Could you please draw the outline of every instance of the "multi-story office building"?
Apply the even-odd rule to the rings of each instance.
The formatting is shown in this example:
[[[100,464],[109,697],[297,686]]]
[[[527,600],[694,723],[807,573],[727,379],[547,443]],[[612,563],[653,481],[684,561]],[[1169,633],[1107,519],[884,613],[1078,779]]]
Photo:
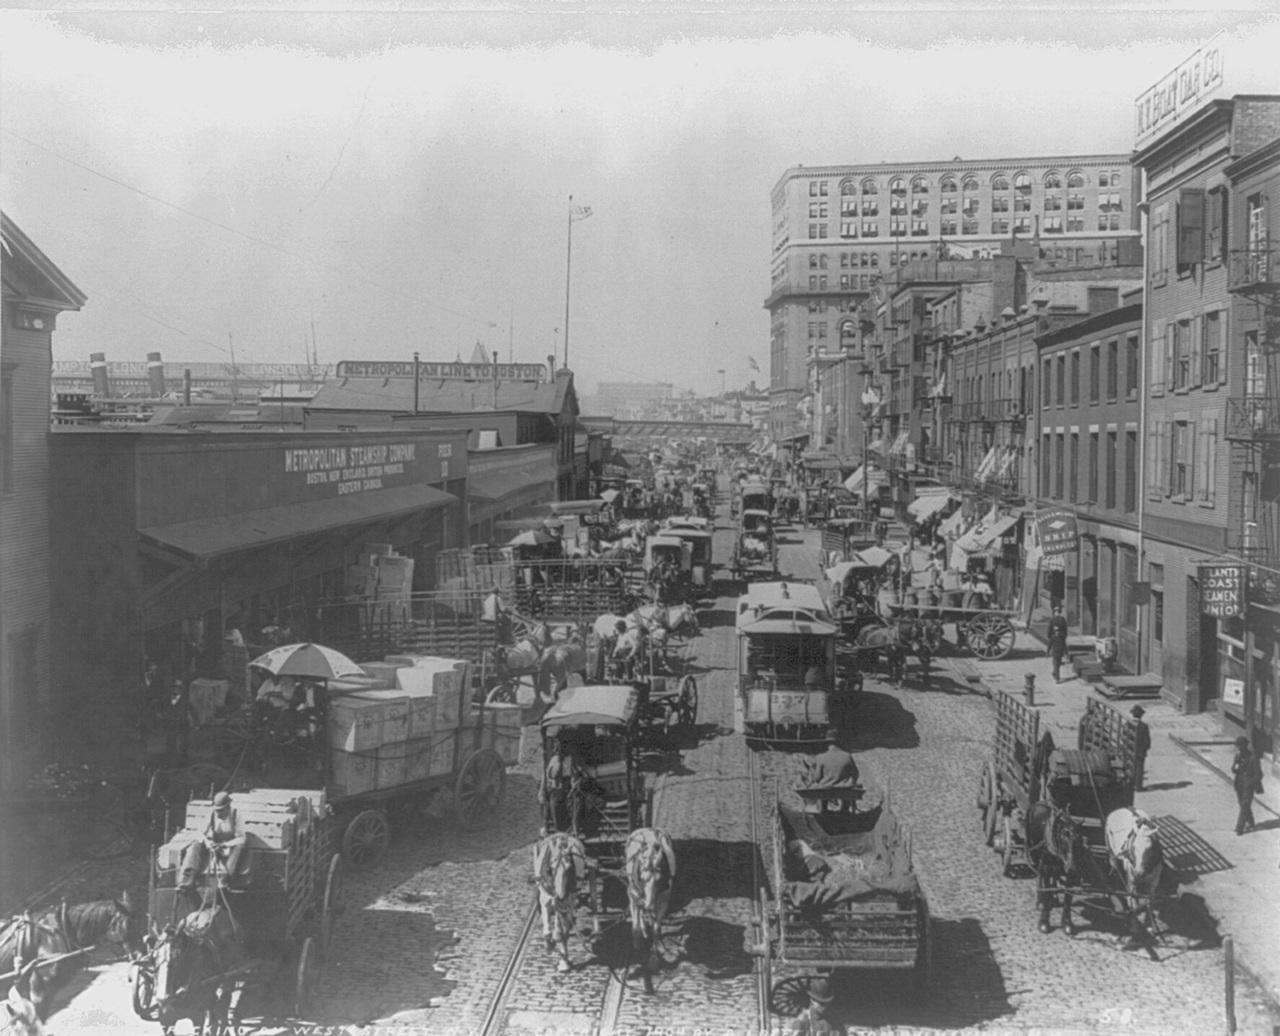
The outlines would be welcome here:
[[[1121,242],[1138,236],[1129,155],[1086,155],[921,163],[798,167],[786,170],[772,191],[773,230],[770,293],[765,304],[770,313],[770,433],[778,440],[809,430],[798,427],[802,414],[822,412],[801,406],[810,386],[808,366],[835,352],[855,349],[859,340],[858,305],[869,297],[877,282],[906,261],[937,258],[942,254],[982,258],[995,255],[1010,239],[1036,240],[1039,258],[1048,263],[1076,264],[1115,261]]]
[[[1278,672],[1274,614],[1250,627],[1239,614],[1215,614],[1220,608],[1201,606],[1205,565],[1249,561],[1245,549],[1256,545],[1252,515],[1259,513],[1263,436],[1244,435],[1236,402],[1258,397],[1254,380],[1272,329],[1258,319],[1256,298],[1267,293],[1271,272],[1249,271],[1250,240],[1258,246],[1251,254],[1263,256],[1274,217],[1268,217],[1262,184],[1267,174],[1248,159],[1280,137],[1280,96],[1240,96],[1207,102],[1135,152],[1133,165],[1144,175],[1149,211],[1146,226],[1147,249],[1144,482],[1142,493],[1143,556],[1139,578],[1150,587],[1151,601],[1139,616],[1139,664],[1161,677],[1165,693],[1189,712],[1215,706],[1229,729],[1253,725],[1258,736],[1269,739],[1275,731],[1275,678]],[[1246,649],[1252,643],[1251,678],[1246,680]],[[1249,221],[1256,223],[1255,237],[1249,238]]]

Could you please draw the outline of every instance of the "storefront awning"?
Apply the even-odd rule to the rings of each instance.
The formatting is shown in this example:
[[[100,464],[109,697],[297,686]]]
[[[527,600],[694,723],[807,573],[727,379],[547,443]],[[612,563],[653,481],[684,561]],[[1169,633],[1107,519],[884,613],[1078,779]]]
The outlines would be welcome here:
[[[945,538],[953,534],[958,533],[964,521],[964,511],[959,509],[943,520],[938,527],[937,534]]]
[[[1021,520],[1022,514],[1007,515],[1001,515],[993,521],[984,521],[958,539],[956,545],[962,550],[968,553],[978,553],[988,550],[1001,537]]]
[[[303,503],[262,509],[233,515],[206,518],[138,530],[143,538],[192,558],[209,559],[237,552],[260,548],[303,536],[386,519],[394,519],[416,511],[441,508],[458,500],[452,494],[424,485],[411,485],[370,491]]]
[[[869,452],[881,453],[884,451],[885,443],[882,438],[878,438],[867,445],[866,450]]]
[[[923,521],[947,507],[954,498],[946,490],[940,491],[919,496],[907,506],[907,511],[919,521]]]
[[[863,465],[853,472],[843,483],[844,488],[858,496],[862,496],[864,491],[864,481],[867,493],[871,493],[888,484],[888,478],[885,472],[877,468],[868,469]]]
[[[890,456],[898,456],[902,454],[908,444],[909,432],[903,431],[898,434],[893,443],[889,451]]]
[[[987,479],[991,476],[995,463],[998,450],[996,446],[992,446],[987,453],[977,469],[974,476],[975,480],[980,481]]]

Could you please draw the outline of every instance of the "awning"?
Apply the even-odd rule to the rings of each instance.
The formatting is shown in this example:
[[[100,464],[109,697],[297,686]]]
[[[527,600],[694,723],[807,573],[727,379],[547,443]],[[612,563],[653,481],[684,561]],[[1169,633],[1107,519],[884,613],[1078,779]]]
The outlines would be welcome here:
[[[978,481],[984,480],[990,476],[995,463],[997,452],[997,447],[992,446],[987,453],[975,472],[974,479]]]
[[[963,510],[958,509],[953,514],[942,520],[937,530],[937,534],[945,538],[958,532],[964,520],[964,515]]]
[[[998,478],[1005,478],[1010,474],[1017,459],[1017,451],[1011,448],[1007,448],[999,464],[996,476]]]
[[[441,490],[420,484],[353,494],[304,503],[262,509],[234,515],[206,518],[138,530],[142,537],[190,557],[206,559],[267,546],[310,534],[402,516],[416,511],[439,508],[455,502],[458,498]]]
[[[885,445],[883,438],[879,438],[869,443],[866,448],[867,452],[883,452]]]
[[[945,508],[954,499],[948,491],[937,492],[919,496],[907,506],[907,511],[919,521],[923,521]]]
[[[889,451],[890,456],[898,456],[904,451],[909,439],[909,432],[903,431],[898,434],[893,443]]]
[[[864,495],[864,481],[867,494],[888,483],[887,475],[881,470],[877,468],[868,469],[863,465],[853,472],[843,483],[845,489],[858,496]]]
[[[534,471],[508,471],[477,472],[469,475],[467,487],[468,498],[473,501],[499,501],[513,494],[535,485],[543,485],[553,488],[555,484],[555,470],[538,472]]]
[[[980,553],[992,547],[996,541],[1021,520],[1022,514],[1002,515],[992,522],[981,522],[957,540],[956,546],[968,553]]]

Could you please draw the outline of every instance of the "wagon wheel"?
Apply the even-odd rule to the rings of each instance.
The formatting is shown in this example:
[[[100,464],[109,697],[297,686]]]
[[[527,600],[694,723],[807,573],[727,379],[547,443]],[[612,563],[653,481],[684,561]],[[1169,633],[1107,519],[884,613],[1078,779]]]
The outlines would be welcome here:
[[[312,1004],[318,975],[318,952],[315,939],[309,936],[304,939],[298,957],[294,993],[294,1014],[296,1018],[303,1018],[308,1014]]]
[[[467,758],[458,774],[454,789],[455,812],[459,823],[465,830],[477,830],[497,809],[501,801],[505,784],[505,763],[493,749],[482,749]]]
[[[999,783],[993,778],[992,782],[993,792],[992,800],[985,811],[983,817],[984,841],[987,846],[993,846],[1000,810],[999,795]],[[988,764],[990,770],[993,764]]]
[[[498,681],[485,695],[485,705],[504,704],[517,704],[517,681],[509,679]]]
[[[248,765],[253,765],[252,750],[256,737],[256,732],[252,717],[244,715],[233,715],[217,728],[214,734],[214,752],[221,766],[236,770],[243,759]]]
[[[385,853],[390,841],[390,829],[386,814],[380,810],[369,809],[359,812],[346,826],[342,841],[342,855],[352,869],[359,870],[376,865]]]
[[[811,1004],[809,978],[804,976],[789,976],[772,985],[769,992],[769,1012],[780,1017],[793,1018],[797,1016]]]
[[[158,1006],[155,1000],[155,973],[152,967],[141,962],[135,962],[131,967],[131,997],[133,1010],[138,1017],[148,1021],[155,1021],[158,1017]]]
[[[993,772],[990,762],[983,767],[980,775],[976,803],[985,820],[985,813],[992,802],[994,793],[993,778]]]
[[[989,660],[997,660],[1006,657],[1014,646],[1015,634],[1012,626],[1008,619],[1002,616],[976,616],[968,623],[966,629],[968,647],[975,656]]]
[[[330,950],[333,931],[337,918],[345,909],[344,898],[342,858],[340,854],[334,853],[330,859],[324,890],[319,922],[319,945],[321,953],[327,957]]]
[[[690,674],[686,674],[680,681],[678,706],[682,724],[692,727],[696,724],[698,704],[698,690],[695,678]]]
[[[1006,812],[1003,818],[1003,844],[1001,852],[1002,876],[1011,878],[1013,869],[1014,857],[1014,833],[1012,816]]]

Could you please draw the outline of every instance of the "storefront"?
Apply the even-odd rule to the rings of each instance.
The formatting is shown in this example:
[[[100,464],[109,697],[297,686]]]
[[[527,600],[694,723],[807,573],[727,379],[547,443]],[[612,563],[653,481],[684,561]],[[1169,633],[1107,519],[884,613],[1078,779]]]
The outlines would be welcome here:
[[[349,600],[407,600],[432,586],[437,552],[463,544],[467,457],[465,432],[408,430],[349,433],[207,433],[69,430],[52,435],[53,587],[57,615],[54,672],[65,706],[120,699],[139,683],[145,659],[156,661],[168,677],[211,677],[243,682],[243,661],[270,640],[269,628],[288,631],[289,639],[308,640],[324,610]]]

